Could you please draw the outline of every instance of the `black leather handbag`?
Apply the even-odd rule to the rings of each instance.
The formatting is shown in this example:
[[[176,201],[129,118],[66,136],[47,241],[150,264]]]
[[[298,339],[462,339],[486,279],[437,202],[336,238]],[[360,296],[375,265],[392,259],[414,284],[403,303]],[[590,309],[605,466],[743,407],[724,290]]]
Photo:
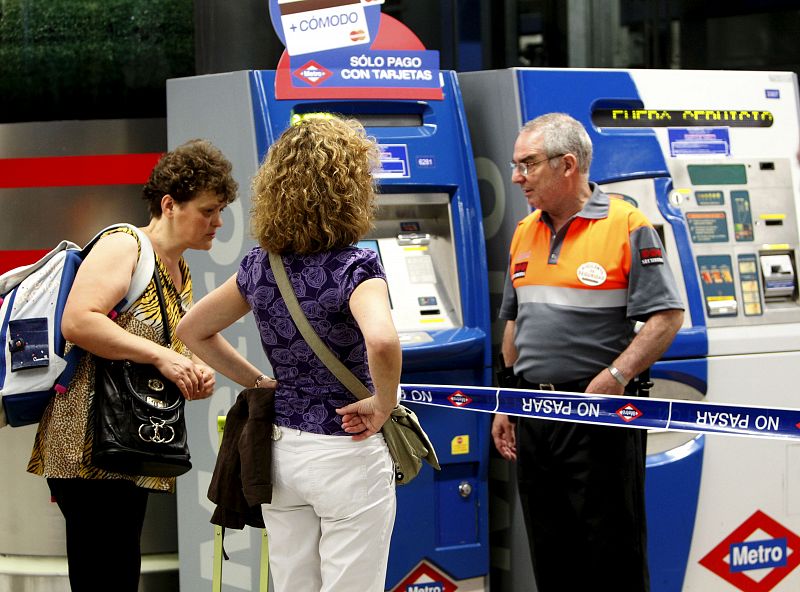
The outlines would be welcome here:
[[[94,433],[92,453],[92,462],[96,467],[112,472],[155,477],[173,477],[187,472],[191,467],[184,413],[184,397],[176,385],[161,374],[155,366],[123,360],[111,360],[95,357],[96,369],[94,404]],[[171,336],[159,274],[157,269],[154,275],[161,313],[166,345],[171,346]]]

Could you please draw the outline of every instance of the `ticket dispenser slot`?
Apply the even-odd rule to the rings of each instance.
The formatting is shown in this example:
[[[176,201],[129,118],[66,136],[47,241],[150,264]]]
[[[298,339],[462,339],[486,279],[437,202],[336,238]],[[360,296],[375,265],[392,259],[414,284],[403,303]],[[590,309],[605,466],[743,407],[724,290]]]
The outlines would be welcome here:
[[[759,258],[761,267],[764,295],[766,304],[796,300],[797,288],[797,279],[795,268],[793,252],[776,254],[772,253],[760,253]]]

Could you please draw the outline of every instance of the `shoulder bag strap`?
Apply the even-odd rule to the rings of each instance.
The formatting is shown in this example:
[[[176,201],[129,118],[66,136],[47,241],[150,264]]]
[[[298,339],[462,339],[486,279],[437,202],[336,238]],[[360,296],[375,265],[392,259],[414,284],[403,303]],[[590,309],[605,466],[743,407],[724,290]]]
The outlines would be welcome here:
[[[162,285],[160,279],[160,273],[156,266],[153,277],[155,284],[162,320],[162,326],[167,347],[171,348],[172,341],[171,338],[171,332],[169,326],[169,321],[166,308],[165,299],[163,293]]]
[[[335,355],[314,330],[300,306],[293,288],[290,283],[281,256],[270,251],[269,256],[271,267],[279,289],[286,305],[294,321],[308,345],[340,382],[350,390],[353,395],[360,399],[364,399],[373,396],[369,390]]]
[[[162,324],[166,345],[171,349],[172,342],[167,310],[154,249],[148,236],[136,226],[125,224],[121,224],[134,230],[139,238],[141,250],[139,261],[133,276],[131,286],[127,295],[129,299],[126,305],[128,308],[144,291],[149,283],[150,277],[154,279],[162,320]]]

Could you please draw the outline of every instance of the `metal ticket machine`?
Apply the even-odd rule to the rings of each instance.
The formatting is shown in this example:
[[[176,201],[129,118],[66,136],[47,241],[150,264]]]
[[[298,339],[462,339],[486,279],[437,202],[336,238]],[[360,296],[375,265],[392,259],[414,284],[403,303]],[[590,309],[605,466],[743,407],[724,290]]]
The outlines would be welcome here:
[[[492,298],[499,298],[513,225],[529,212],[518,188],[511,185],[507,165],[521,124],[547,112],[567,112],[583,123],[592,138],[595,153],[589,177],[608,193],[636,204],[662,235],[668,262],[680,284],[686,307],[685,323],[668,352],[652,367],[653,397],[796,408],[800,403],[795,386],[800,379],[800,307],[797,276],[800,241],[798,230],[798,85],[794,73],[705,71],[513,69],[460,75],[481,187]],[[648,436],[647,495],[651,576],[653,591],[794,590],[800,586],[800,481],[800,445],[784,440],[663,432]],[[712,412],[697,421],[712,425],[757,421],[751,417]]]
[[[360,120],[380,145],[379,208],[375,229],[360,245],[377,251],[387,273],[393,317],[403,344],[403,383],[490,385],[491,373],[488,297],[482,219],[469,138],[457,78],[453,72],[441,72],[443,99],[436,101],[404,100],[276,100],[274,71],[247,71],[174,80],[168,82],[168,135],[170,147],[192,137],[207,137],[232,159],[241,190],[239,200],[230,206],[218,245],[210,253],[192,258],[197,298],[235,272],[242,255],[255,243],[248,235],[249,180],[272,142],[290,125],[292,118],[320,112],[337,113]],[[386,588],[403,591],[423,582],[432,590],[483,590],[488,570],[488,451],[491,444],[488,415],[414,405],[414,395],[409,401],[434,443],[443,467],[439,473],[426,466],[414,483],[397,488],[398,512],[393,535]],[[205,428],[212,418],[224,413],[235,397],[234,390],[224,386],[212,399],[210,407],[189,420],[198,430],[192,441],[200,472],[184,480],[179,495],[179,527],[182,587],[199,590],[210,575],[200,559],[209,547],[212,533],[205,491],[214,460],[217,436]],[[258,561],[245,534],[227,531],[225,545],[235,564],[225,569],[227,579],[248,590]],[[261,343],[248,318],[230,329],[230,339],[253,360],[261,359]],[[242,560],[232,552],[243,550]]]

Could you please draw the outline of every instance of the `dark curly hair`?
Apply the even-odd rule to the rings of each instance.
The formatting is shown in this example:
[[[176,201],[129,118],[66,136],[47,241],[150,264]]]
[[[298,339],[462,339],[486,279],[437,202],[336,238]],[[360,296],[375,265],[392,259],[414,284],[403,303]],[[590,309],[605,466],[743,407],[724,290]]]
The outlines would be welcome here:
[[[227,204],[236,200],[238,185],[231,175],[232,165],[222,152],[209,141],[201,139],[193,139],[164,154],[153,169],[147,182],[143,188],[142,197],[148,204],[150,214],[152,218],[159,218],[161,214],[161,201],[164,195],[169,194],[175,202],[182,203],[189,202],[201,192],[208,191],[215,193]]]
[[[265,250],[280,253],[311,254],[353,244],[371,229],[376,207],[374,182],[372,172],[379,162],[378,148],[374,141],[367,137],[364,129],[358,121],[334,118],[309,118],[287,129],[270,148],[252,183],[252,234]]]

